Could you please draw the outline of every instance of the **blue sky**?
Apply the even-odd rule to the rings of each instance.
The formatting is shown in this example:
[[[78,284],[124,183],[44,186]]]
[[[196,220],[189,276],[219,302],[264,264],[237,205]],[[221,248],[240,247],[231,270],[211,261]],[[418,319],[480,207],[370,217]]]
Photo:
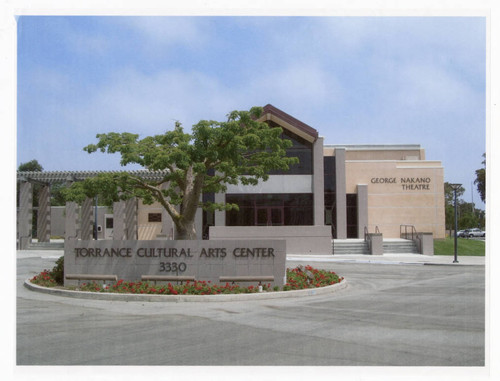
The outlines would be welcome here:
[[[225,17],[23,16],[18,18],[18,74],[17,165],[36,158],[46,170],[120,169],[118,156],[85,153],[81,148],[94,141],[97,133],[126,131],[148,136],[173,128],[176,119],[188,128],[201,119],[223,120],[229,111],[270,103],[318,130],[328,144],[422,144],[428,160],[441,160],[445,169],[445,181],[462,183],[467,190],[463,199],[484,208],[476,191],[470,193],[476,170],[482,166],[486,135],[486,19],[482,17]]]

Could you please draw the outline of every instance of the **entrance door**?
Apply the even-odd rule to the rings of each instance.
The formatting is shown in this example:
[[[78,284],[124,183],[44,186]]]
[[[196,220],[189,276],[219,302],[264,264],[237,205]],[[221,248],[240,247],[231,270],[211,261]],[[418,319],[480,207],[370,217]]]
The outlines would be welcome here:
[[[113,237],[113,214],[105,214],[104,234],[104,239],[112,239]]]
[[[280,226],[284,225],[284,207],[256,207],[255,212],[255,225],[260,226]]]

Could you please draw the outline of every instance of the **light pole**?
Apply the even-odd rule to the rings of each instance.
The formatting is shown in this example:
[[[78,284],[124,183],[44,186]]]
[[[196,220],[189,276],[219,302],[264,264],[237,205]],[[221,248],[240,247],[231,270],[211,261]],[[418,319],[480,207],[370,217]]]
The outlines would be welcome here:
[[[458,263],[457,256],[457,191],[461,186],[461,184],[449,184],[452,189],[453,189],[454,193],[454,205],[455,219],[454,240],[454,259],[453,263]]]

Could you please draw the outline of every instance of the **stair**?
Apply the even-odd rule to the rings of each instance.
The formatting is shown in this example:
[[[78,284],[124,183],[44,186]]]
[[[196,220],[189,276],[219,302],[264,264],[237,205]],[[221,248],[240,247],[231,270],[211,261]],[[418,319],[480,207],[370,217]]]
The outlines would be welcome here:
[[[399,240],[396,239],[392,240],[384,240],[383,245],[383,250],[384,254],[419,254],[416,246],[414,242],[410,240],[399,239]]]
[[[341,240],[335,239],[332,244],[333,254],[336,255],[346,255],[350,254],[355,255],[370,255],[368,244],[362,239],[353,239]],[[383,254],[419,254],[416,246],[414,242],[410,240],[398,239],[387,239],[383,241]]]
[[[335,239],[337,240],[333,240],[333,254],[336,255],[354,254],[355,255],[366,255],[370,254],[368,246],[366,242],[362,239],[355,239],[341,240]]]

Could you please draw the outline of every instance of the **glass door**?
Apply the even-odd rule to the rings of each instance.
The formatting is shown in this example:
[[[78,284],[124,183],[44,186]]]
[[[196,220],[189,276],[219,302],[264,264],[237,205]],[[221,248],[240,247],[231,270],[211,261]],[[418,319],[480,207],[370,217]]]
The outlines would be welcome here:
[[[260,226],[280,226],[284,225],[284,207],[257,207],[255,210],[255,225]]]

